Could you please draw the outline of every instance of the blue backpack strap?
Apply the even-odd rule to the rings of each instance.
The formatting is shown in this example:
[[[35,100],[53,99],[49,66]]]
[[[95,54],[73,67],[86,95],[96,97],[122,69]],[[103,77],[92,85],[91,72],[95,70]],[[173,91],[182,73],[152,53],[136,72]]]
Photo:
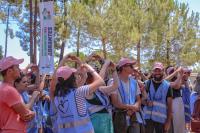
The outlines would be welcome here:
[[[129,102],[130,100],[130,104],[135,104],[136,100],[136,96],[137,90],[138,89],[140,88],[137,88],[137,81],[134,79],[130,77],[129,76],[129,81],[130,87],[129,88],[131,93],[127,94],[131,96],[128,97],[130,97]]]
[[[190,122],[191,118],[191,111],[190,107],[191,109],[190,104],[190,97],[191,93],[189,89],[190,88],[184,88],[186,87],[182,88],[182,97],[184,105],[185,114],[185,118],[186,122]]]
[[[150,93],[151,80],[149,79],[150,80],[146,80],[145,83],[145,89],[148,95],[149,92]],[[149,96],[150,100],[152,100],[151,97],[151,95]]]
[[[121,98],[123,103],[128,103],[128,100],[127,102],[126,97],[124,89],[123,84],[121,80],[119,80],[119,88],[118,89],[120,93]]]

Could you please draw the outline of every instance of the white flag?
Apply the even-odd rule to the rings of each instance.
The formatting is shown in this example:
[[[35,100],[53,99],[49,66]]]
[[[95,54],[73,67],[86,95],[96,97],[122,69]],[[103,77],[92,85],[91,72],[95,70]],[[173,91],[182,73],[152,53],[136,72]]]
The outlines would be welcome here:
[[[40,56],[39,60],[40,74],[48,74],[52,75],[54,71],[54,12],[53,1],[48,1],[50,2],[40,2],[40,19],[41,31],[40,48]]]

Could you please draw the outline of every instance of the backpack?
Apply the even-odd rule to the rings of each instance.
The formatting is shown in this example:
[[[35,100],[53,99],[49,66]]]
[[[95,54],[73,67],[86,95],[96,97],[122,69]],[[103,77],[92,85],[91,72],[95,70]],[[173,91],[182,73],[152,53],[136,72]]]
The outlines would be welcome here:
[[[195,102],[194,105],[194,109],[192,114],[191,127],[192,132],[200,132],[200,95]]]

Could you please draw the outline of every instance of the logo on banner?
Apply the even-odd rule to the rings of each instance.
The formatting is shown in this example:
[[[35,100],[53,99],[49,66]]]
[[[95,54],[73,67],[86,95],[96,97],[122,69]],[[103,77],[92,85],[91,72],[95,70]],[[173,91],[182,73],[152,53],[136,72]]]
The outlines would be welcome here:
[[[50,11],[47,10],[47,8],[44,8],[42,12],[43,18],[45,20],[50,20],[51,19],[51,15]]]
[[[50,2],[40,2],[40,18],[41,32],[40,53],[40,73],[43,74],[52,74],[54,70],[54,35],[54,29],[53,8],[53,1],[48,1]]]

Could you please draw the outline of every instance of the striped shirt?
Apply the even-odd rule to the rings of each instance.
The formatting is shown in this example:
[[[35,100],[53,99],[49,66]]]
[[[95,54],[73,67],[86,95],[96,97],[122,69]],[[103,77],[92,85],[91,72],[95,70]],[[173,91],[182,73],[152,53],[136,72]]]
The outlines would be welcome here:
[[[87,107],[86,100],[85,98],[89,96],[90,90],[89,86],[87,85],[83,86],[82,86],[77,89],[76,88],[75,95],[75,96],[77,107],[78,112],[80,116],[85,116],[87,113]]]

